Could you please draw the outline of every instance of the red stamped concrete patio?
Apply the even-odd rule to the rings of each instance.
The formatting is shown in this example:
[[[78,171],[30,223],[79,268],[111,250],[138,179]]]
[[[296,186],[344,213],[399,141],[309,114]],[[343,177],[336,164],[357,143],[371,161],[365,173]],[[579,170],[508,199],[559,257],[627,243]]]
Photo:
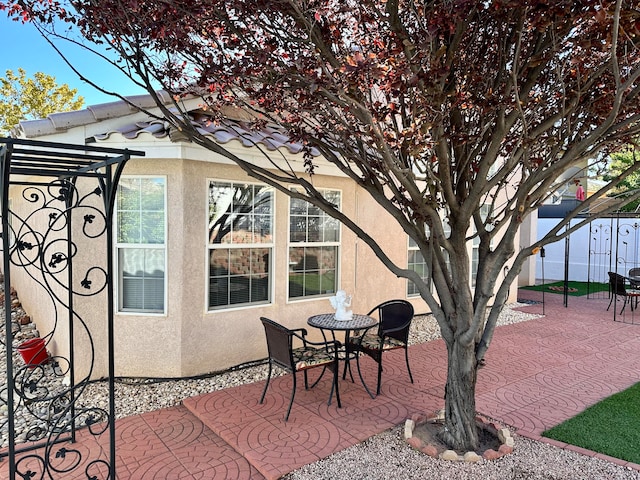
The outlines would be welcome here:
[[[321,459],[401,423],[414,413],[430,412],[442,408],[446,368],[446,353],[442,340],[411,347],[409,353],[415,384],[409,383],[402,351],[393,352],[386,355],[381,395],[371,400],[358,381],[340,380],[342,408],[326,405],[330,384],[329,375],[309,392],[299,387],[289,421],[283,420],[291,388],[291,375],[272,380],[263,405],[258,404],[264,381],[186,399],[182,405],[120,420],[116,423],[117,441],[117,470],[119,479],[275,479],[304,465]],[[545,317],[508,326],[498,327],[486,359],[487,365],[479,371],[477,390],[477,411],[509,426],[518,434],[539,440],[544,430],[578,413],[588,406],[637,382],[640,375],[640,326],[613,321],[612,313],[606,311],[608,299],[569,298],[569,308],[562,306],[563,295],[546,294]],[[69,447],[92,453],[105,452],[101,444],[80,433],[77,443]],[[375,385],[374,363],[366,357],[363,361],[368,385]],[[540,300],[540,292],[520,291],[520,297]],[[592,455],[597,455],[579,448],[547,440],[551,444]],[[542,313],[542,304],[535,304],[521,309],[531,313]],[[0,463],[0,478],[7,478],[7,461]],[[638,465],[608,458],[616,463],[640,469]]]

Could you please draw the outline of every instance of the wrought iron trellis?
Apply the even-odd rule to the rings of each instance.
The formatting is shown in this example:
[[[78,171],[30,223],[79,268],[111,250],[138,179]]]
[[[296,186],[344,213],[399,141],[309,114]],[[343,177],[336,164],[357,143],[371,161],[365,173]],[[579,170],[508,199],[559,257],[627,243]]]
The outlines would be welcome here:
[[[9,479],[66,478],[73,473],[76,479],[80,473],[90,478],[115,478],[114,326],[112,220],[116,188],[125,163],[133,156],[144,156],[144,152],[131,150],[6,138],[0,138],[0,198],[4,284],[4,333],[6,380],[5,389],[0,385],[0,404],[6,406],[7,416],[0,415],[0,442],[8,446],[0,451],[0,461],[8,460]],[[54,355],[40,365],[28,365],[14,361],[20,324],[11,319],[11,270],[21,268],[41,292],[55,314],[53,330],[40,335],[45,347],[56,337],[56,328],[64,324],[68,335],[67,355]],[[89,326],[74,308],[78,298],[106,295],[105,313],[107,344],[97,346],[107,350],[109,396],[107,409],[85,404],[81,399],[95,366],[95,348]],[[106,458],[83,458],[83,453],[72,445],[81,429],[83,433],[100,437],[100,443],[110,448]],[[75,363],[76,348],[75,340],[79,330],[88,338],[90,363],[80,375]],[[92,242],[101,242],[106,254],[104,259],[95,258],[94,265],[74,264],[74,259],[83,247],[91,248]],[[11,189],[21,190],[20,208],[9,203]],[[28,432],[18,440],[16,420],[20,417],[20,429]],[[51,382],[51,377],[65,381]]]
[[[587,286],[587,298],[610,298],[612,292],[598,288],[591,289],[594,283],[609,283],[608,272],[614,272],[627,276],[631,268],[640,268],[640,218],[637,212],[617,212],[609,216],[603,217],[595,217],[590,220],[588,227]],[[568,292],[569,272],[571,265],[569,253],[570,240],[580,232],[575,232],[565,238],[564,261],[564,282],[565,286],[564,297],[564,305],[568,307]],[[613,308],[612,313],[614,321],[620,321],[626,323],[640,323],[638,317],[640,310],[636,308],[623,310],[624,315]],[[580,250],[585,243],[578,240],[576,249]],[[543,275],[544,277],[544,258],[541,258]],[[579,240],[585,238],[578,236]]]
[[[630,213],[624,212],[619,212],[611,221],[610,231],[616,236],[611,239],[611,253],[610,257],[609,270],[627,277],[631,269],[640,267],[640,219],[637,212]],[[619,321],[625,323],[638,324],[640,321],[637,316],[638,308],[633,308],[623,309],[619,313],[614,301],[612,312],[614,321]]]

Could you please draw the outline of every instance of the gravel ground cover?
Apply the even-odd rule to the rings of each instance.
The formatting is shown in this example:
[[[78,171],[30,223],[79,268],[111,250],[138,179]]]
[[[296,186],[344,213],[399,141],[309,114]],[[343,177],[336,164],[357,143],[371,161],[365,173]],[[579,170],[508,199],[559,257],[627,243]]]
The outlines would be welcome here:
[[[443,479],[470,480],[505,479],[558,480],[565,479],[614,480],[619,479],[640,480],[640,472],[601,460],[564,450],[517,436],[514,453],[498,460],[469,464],[437,460],[415,451],[403,439],[403,426],[398,426],[315,463],[306,466],[283,477],[288,480],[331,480],[338,478],[377,480],[390,479]],[[178,405],[184,398],[266,379],[266,365],[258,364],[213,375],[190,379],[160,381],[152,379],[120,379],[116,384],[116,410],[118,418]],[[439,330],[433,316],[416,316],[412,325],[410,343],[415,344],[439,338]],[[107,409],[107,382],[96,382],[89,385],[82,396],[83,403]],[[6,373],[3,367],[0,373],[0,402],[0,447],[8,443],[6,427]],[[499,325],[521,322],[539,317],[514,310],[522,304],[511,304],[506,307],[499,321]],[[22,418],[20,409],[17,414],[18,438],[24,438],[25,431],[34,425]],[[23,328],[16,338],[16,342],[39,334],[32,324]],[[61,378],[51,374],[46,380],[49,389],[63,388]],[[0,344],[0,358],[4,358],[6,351],[4,345]],[[19,365],[19,356],[13,359]]]
[[[347,478],[351,480],[389,480],[393,479],[414,480],[595,480],[640,480],[639,472],[605,461],[564,450],[517,436],[513,453],[493,461],[482,461],[476,464],[456,462],[434,459],[412,449],[404,442],[403,427],[396,427],[354,446],[337,453],[320,461],[306,466],[282,478],[288,480],[333,480],[337,478]]]

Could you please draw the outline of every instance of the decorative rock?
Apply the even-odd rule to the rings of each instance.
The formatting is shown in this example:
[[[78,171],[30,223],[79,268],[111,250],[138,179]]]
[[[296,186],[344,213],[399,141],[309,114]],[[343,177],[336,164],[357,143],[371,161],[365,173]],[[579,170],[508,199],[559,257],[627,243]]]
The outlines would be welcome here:
[[[500,453],[503,455],[511,454],[513,451],[513,446],[510,446],[506,444],[502,444],[499,449],[499,453]]]
[[[426,422],[427,418],[426,415],[418,413],[412,415],[411,420],[417,425],[421,424]]]
[[[494,460],[500,458],[502,455],[494,450],[493,449],[489,449],[484,452],[483,457],[488,460]]]
[[[460,460],[460,458],[456,452],[452,450],[445,450],[440,456],[441,459],[451,461],[456,461]]]
[[[404,433],[405,439],[409,439],[412,438],[413,431],[415,426],[415,422],[411,419],[407,419],[405,423],[405,428]]]
[[[31,323],[31,319],[29,315],[24,315],[26,316],[21,317],[19,321],[20,325],[27,325]]]
[[[481,458],[477,453],[473,451],[469,451],[464,454],[463,458],[465,462],[470,463],[475,463],[480,462]]]
[[[507,438],[511,438],[511,435],[508,429],[504,428],[502,428],[497,430],[497,435],[501,443],[505,443]]]
[[[506,437],[504,444],[508,446],[513,448],[515,445],[515,441],[513,437],[508,437],[507,439]]]
[[[408,437],[407,442],[411,447],[419,450],[422,446],[422,441],[417,437],[413,437],[413,436],[409,438]]]
[[[436,447],[432,445],[426,445],[420,449],[421,452],[431,457],[436,458],[438,457],[438,451]]]

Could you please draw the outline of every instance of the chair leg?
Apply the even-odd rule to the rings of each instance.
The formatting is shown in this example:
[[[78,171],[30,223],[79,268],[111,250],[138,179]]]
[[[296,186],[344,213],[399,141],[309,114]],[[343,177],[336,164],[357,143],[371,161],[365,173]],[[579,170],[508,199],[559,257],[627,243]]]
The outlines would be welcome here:
[[[410,368],[409,362],[408,351],[408,347],[409,346],[405,345],[405,357],[407,368],[411,383],[415,383],[414,382]]]
[[[338,408],[341,408],[341,401],[339,391],[339,387],[338,380],[340,368],[337,362],[332,366],[328,368],[333,371],[333,379],[331,388],[328,403],[326,404],[331,405],[331,403],[334,391],[335,391]],[[326,369],[327,367],[323,367]],[[324,374],[324,369],[323,372]]]
[[[272,365],[271,361],[269,361],[268,370],[268,374],[264,389],[261,397],[259,403],[262,404],[268,387],[269,386],[272,370]]]
[[[292,392],[287,412],[285,418],[285,422],[288,421],[288,420],[294,399],[296,391],[296,385],[297,387],[296,380],[296,373],[294,372],[292,373],[293,383]]]
[[[607,310],[608,312],[610,308],[614,298],[615,298],[615,295],[611,295],[611,298],[609,304],[607,308]]]
[[[356,357],[356,361],[358,373],[360,379],[365,389],[369,395],[372,399],[375,398],[373,394],[370,391],[362,375],[359,360],[360,356],[360,352]]]
[[[377,386],[376,395],[380,395],[381,385],[381,377],[383,368],[382,367],[382,358],[379,359],[378,365],[377,382]]]

